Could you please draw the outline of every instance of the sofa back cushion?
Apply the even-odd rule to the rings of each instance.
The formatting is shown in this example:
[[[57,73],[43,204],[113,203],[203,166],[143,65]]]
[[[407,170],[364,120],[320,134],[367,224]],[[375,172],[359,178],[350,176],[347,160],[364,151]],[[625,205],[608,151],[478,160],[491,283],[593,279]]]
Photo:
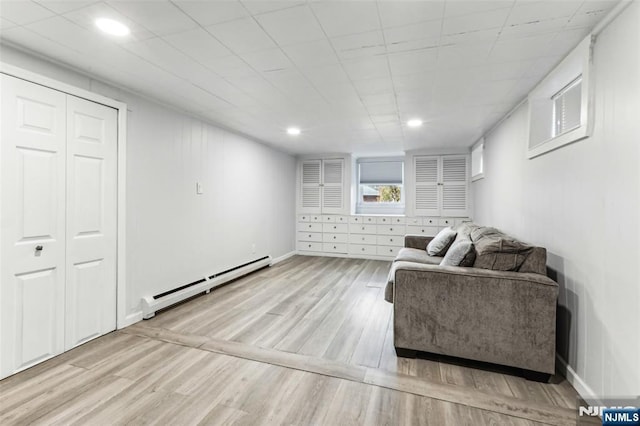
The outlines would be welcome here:
[[[447,227],[440,231],[428,244],[426,248],[427,253],[431,256],[444,256],[456,237],[457,233],[451,227]]]
[[[476,252],[476,258],[473,266],[486,269],[504,271],[518,271],[529,255],[532,251],[533,247],[510,238],[503,234],[490,233],[484,235],[474,243]]]

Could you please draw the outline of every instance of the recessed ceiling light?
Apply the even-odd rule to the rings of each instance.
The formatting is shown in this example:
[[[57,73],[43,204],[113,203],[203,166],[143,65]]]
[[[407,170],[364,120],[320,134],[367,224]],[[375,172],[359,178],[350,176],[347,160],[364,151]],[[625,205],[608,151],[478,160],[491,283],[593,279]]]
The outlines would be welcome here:
[[[120,22],[107,18],[100,18],[95,21],[96,25],[99,29],[108,34],[122,37],[128,35],[130,32],[129,28]]]
[[[422,120],[418,119],[412,119],[407,122],[407,125],[410,127],[416,128],[414,127],[419,127],[423,124]]]
[[[301,132],[299,128],[295,127],[291,127],[287,128],[287,133],[290,135],[299,135]]]

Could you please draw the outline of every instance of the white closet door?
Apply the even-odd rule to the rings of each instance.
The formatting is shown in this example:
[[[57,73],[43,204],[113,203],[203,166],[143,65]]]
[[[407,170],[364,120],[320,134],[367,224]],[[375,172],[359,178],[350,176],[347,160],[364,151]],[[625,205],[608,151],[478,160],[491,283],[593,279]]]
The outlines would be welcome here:
[[[457,156],[442,156],[442,205],[441,214],[444,216],[455,216],[459,217],[468,215],[467,196],[467,177],[468,173],[467,158],[465,155]]]
[[[0,379],[62,352],[64,347],[65,241],[65,192],[66,96],[62,93],[11,77],[0,74],[1,96],[0,190],[2,197],[0,209],[1,234],[0,261]]]
[[[322,213],[329,214],[340,214],[344,212],[344,159],[331,159],[329,160],[323,160],[323,175],[322,198]]]
[[[421,216],[436,216],[440,215],[440,191],[438,190],[439,184],[439,157],[435,156],[416,156],[414,161],[415,181],[415,214]]]
[[[308,160],[302,162],[301,169],[301,201],[300,212],[305,213],[321,213],[321,176],[322,164],[321,160]]]
[[[67,350],[110,331],[116,329],[116,206],[117,144],[117,111],[112,108],[68,95],[67,104],[67,246],[66,331],[65,346]]]

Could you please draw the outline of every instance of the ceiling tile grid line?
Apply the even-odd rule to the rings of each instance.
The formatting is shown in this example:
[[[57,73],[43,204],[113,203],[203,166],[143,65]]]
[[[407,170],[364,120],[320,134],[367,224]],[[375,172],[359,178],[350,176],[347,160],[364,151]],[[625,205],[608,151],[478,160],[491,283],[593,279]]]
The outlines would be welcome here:
[[[25,48],[141,94],[205,116],[209,120],[297,154],[328,149],[382,153],[419,148],[468,147],[527,94],[572,47],[576,45],[618,0],[482,0],[376,1],[236,0],[214,1],[171,0],[73,0],[2,0],[0,7],[0,37],[4,42]],[[129,38],[116,41],[98,33],[92,20],[103,13],[121,21],[132,30]],[[285,134],[284,127],[295,122],[303,126],[303,134],[295,139]],[[426,125],[409,131],[403,122],[413,116],[420,116]],[[167,87],[166,93],[156,93],[156,87]]]

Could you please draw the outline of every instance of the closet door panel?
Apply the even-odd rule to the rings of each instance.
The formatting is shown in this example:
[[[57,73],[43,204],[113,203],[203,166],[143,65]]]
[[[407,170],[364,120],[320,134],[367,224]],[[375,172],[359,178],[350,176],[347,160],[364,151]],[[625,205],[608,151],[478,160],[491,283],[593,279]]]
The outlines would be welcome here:
[[[2,122],[0,138],[0,192],[2,199],[0,206],[1,235],[0,236],[0,379],[62,352],[64,346],[65,238],[65,211],[66,97],[62,93],[12,77],[0,74]]]
[[[65,349],[69,349],[115,329],[116,325],[116,245],[117,111],[112,108],[68,95],[67,124],[68,128],[67,149],[67,300]]]

